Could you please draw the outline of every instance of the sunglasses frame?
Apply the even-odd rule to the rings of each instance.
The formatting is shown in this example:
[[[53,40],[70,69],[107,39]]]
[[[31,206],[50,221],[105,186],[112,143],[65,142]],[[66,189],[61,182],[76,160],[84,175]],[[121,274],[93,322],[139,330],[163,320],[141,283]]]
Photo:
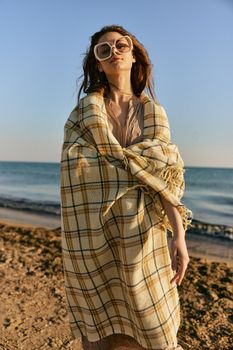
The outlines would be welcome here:
[[[103,61],[108,59],[112,56],[113,48],[114,48],[118,51],[115,45],[116,45],[116,41],[122,38],[123,37],[127,37],[129,39],[130,45],[130,49],[127,53],[131,51],[132,51],[133,47],[133,43],[131,38],[129,37],[131,36],[125,35],[115,39],[114,44],[112,45],[108,42],[107,41],[105,42],[100,43],[95,45],[94,48],[94,52],[95,58],[99,61]],[[110,48],[110,55],[106,58],[99,58],[97,51],[98,47],[103,44],[107,44]]]

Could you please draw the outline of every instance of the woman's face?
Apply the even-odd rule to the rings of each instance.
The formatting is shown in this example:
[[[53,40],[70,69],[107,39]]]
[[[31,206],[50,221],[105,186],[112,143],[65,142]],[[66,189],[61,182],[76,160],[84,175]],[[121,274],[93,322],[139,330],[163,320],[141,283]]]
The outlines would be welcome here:
[[[112,54],[108,59],[107,59],[103,61],[98,61],[98,66],[100,70],[100,71],[104,71],[107,76],[110,75],[122,74],[122,72],[127,72],[131,71],[132,65],[134,61],[135,63],[135,58],[133,57],[132,50],[128,52],[120,53],[114,48],[113,47]],[[116,39],[119,39],[123,35],[117,32],[108,32],[101,36],[98,42],[98,44],[106,41],[111,45],[113,45]]]

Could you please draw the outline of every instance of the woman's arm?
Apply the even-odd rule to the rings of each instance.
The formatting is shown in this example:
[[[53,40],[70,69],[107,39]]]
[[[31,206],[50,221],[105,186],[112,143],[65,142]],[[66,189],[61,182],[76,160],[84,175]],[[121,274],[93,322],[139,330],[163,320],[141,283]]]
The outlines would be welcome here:
[[[161,196],[160,195],[160,199],[162,203],[162,204],[167,215],[172,228],[173,234],[174,237],[176,238],[180,237],[184,237],[185,233],[183,226],[181,217],[179,212],[178,209],[171,204]]]
[[[189,257],[186,245],[185,238],[185,231],[183,226],[181,217],[178,209],[171,204],[160,195],[160,199],[167,215],[172,228],[173,233],[173,237],[171,241],[171,253],[170,251],[172,265],[172,269],[176,271],[176,274],[170,282],[176,281],[177,284],[180,285],[183,278],[189,261]],[[177,270],[177,256],[179,259],[180,264]]]

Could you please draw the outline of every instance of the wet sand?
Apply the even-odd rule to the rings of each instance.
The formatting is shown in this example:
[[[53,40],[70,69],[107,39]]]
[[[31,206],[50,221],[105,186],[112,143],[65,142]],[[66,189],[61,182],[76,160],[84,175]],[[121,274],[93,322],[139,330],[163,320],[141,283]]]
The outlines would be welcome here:
[[[82,350],[80,339],[73,340],[69,327],[65,299],[64,282],[62,268],[61,245],[61,234],[59,225],[53,229],[44,227],[40,225],[12,222],[5,223],[0,221],[0,288],[1,292],[0,307],[0,349],[8,350],[19,349],[27,350],[46,349],[57,349]],[[233,278],[232,255],[224,257],[229,262],[217,261],[220,254],[216,254],[217,242],[208,243],[208,237],[205,239],[197,234],[186,233],[187,243],[190,257],[190,261],[182,284],[178,287],[181,305],[181,324],[178,334],[178,340],[184,349],[201,350],[223,350],[233,349]],[[205,250],[212,251],[210,258],[198,256],[199,252],[205,254]]]
[[[54,228],[60,226],[60,217],[56,215],[48,215],[32,212],[15,209],[4,208],[0,208],[0,222],[3,222],[11,224],[16,224],[30,226],[35,227]]]

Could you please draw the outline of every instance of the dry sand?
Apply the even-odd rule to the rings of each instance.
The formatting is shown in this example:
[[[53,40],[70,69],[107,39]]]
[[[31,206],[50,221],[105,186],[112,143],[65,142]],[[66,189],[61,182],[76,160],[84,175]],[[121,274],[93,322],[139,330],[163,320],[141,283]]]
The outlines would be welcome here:
[[[64,282],[62,269],[60,227],[54,230],[7,222],[9,223],[0,223],[0,288],[1,292],[0,307],[0,350],[11,350],[15,349],[32,350],[63,349],[82,350],[80,339],[73,340],[69,327],[65,301]],[[178,333],[178,341],[185,349],[200,350],[229,350],[233,348],[233,266],[224,262],[215,262],[192,255],[192,251],[189,250],[190,260],[183,283],[178,287],[181,304],[181,326]]]

